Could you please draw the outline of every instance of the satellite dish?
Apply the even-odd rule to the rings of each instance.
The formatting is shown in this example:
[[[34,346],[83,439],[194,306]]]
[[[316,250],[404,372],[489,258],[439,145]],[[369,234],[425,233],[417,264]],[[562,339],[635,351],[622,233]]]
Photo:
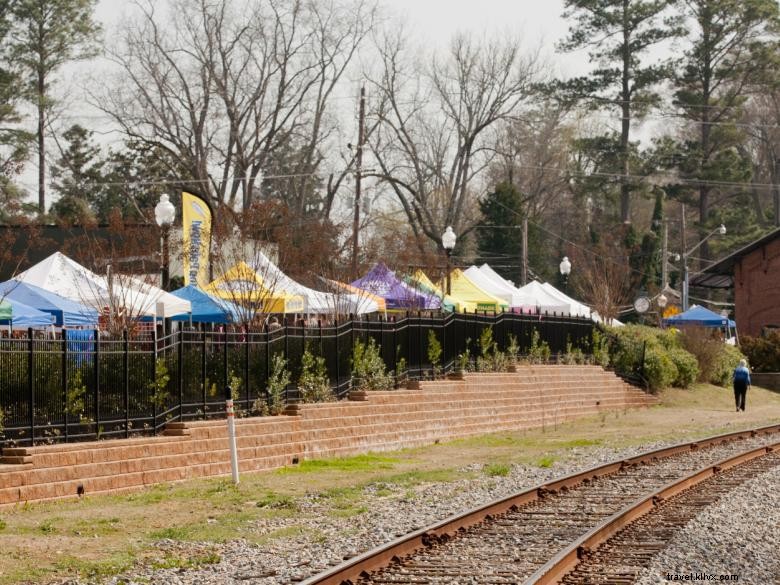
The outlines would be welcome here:
[[[635,300],[633,304],[634,308],[637,312],[641,314],[645,313],[649,310],[650,306],[650,299],[645,296],[640,296]]]

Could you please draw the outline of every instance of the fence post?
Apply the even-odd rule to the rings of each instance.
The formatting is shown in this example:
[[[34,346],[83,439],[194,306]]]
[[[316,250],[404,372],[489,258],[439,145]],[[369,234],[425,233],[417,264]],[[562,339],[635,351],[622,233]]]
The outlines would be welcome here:
[[[442,312],[441,319],[441,324],[440,328],[442,332],[442,336],[441,347],[442,345],[441,362],[442,374],[445,378],[447,374],[447,354],[446,331],[446,316]]]
[[[124,398],[125,420],[125,433],[126,437],[130,437],[130,415],[129,411],[130,407],[129,400],[129,338],[128,331],[125,327],[123,331],[123,386]]]
[[[418,344],[418,379],[423,380],[424,364],[424,359],[422,349],[423,349],[422,318],[421,313],[418,309],[417,314]]]
[[[336,387],[336,394],[339,395],[340,383],[340,361],[339,338],[339,327],[338,318],[334,318],[334,324],[333,324],[335,332],[335,354],[336,358],[335,363]]]
[[[224,353],[223,357],[224,379],[224,388],[230,387],[230,382],[228,352],[229,345],[228,344],[228,336],[227,325],[225,325],[223,333],[223,347]]]
[[[208,391],[207,386],[207,351],[206,328],[205,323],[201,323],[201,368],[202,394],[203,416],[204,420],[206,418],[207,410],[207,395]]]
[[[270,377],[270,339],[268,323],[266,322],[264,326],[265,342],[265,386],[266,402],[268,403],[270,400],[270,396],[267,392],[268,384]]]
[[[28,382],[29,402],[30,408],[29,412],[30,434],[30,439],[31,445],[34,445],[35,431],[35,413],[34,378],[34,352],[33,329],[28,327]]]
[[[246,411],[250,411],[250,393],[249,389],[250,375],[250,333],[249,326],[245,325],[245,344],[244,348],[245,352],[244,359],[244,374],[245,396],[245,407]]]
[[[68,358],[67,335],[67,330],[63,328],[62,335],[62,365],[61,369],[64,412],[64,439],[67,444],[69,435],[68,426],[69,421],[68,418],[69,405],[68,398],[68,371],[67,364]]]
[[[157,335],[157,328],[155,323],[153,338],[152,365],[152,397],[153,419],[153,435],[156,436],[157,430],[156,422],[157,414],[157,381],[156,377],[157,369],[158,350]]]
[[[183,351],[184,343],[184,330],[180,328],[178,331],[178,343],[177,354],[178,362],[177,366],[178,372],[179,407],[179,420],[183,422],[183,404],[184,382],[184,368],[183,364],[184,350]]]
[[[95,427],[97,438],[99,438],[100,432],[100,343],[99,330],[95,329],[94,332],[95,343],[94,362],[94,367],[95,403]]]
[[[287,315],[285,315],[283,320],[284,324],[284,328],[283,332],[284,338],[284,358],[287,362],[288,368],[292,366],[289,357],[289,328]],[[290,383],[285,388],[285,403],[289,403],[289,389]]]

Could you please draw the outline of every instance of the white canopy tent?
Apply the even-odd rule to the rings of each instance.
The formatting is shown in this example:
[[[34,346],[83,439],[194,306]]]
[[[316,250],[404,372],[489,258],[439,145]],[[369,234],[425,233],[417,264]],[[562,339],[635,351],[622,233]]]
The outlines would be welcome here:
[[[343,292],[337,294],[333,293],[318,291],[302,285],[285,274],[266,256],[262,252],[258,252],[252,264],[252,268],[259,274],[263,281],[269,289],[303,297],[304,301],[304,312],[310,314],[364,314],[376,312],[380,309],[375,301],[367,297],[362,297],[358,294]]]
[[[502,300],[511,308],[520,307],[524,306],[526,303],[520,291],[496,274],[500,280],[497,280],[486,274],[480,268],[472,266],[464,271],[464,275],[471,281],[481,289]]]
[[[490,282],[493,286],[514,291],[512,307],[521,309],[525,312],[532,311],[566,314],[570,313],[568,304],[538,286],[539,283],[528,283],[534,285],[518,288],[501,276],[487,264],[483,264],[480,268],[472,267],[486,282]]]
[[[548,283],[542,283],[543,289],[556,298],[569,305],[569,314],[584,317],[591,317],[591,309],[586,305],[570,297],[550,284]]]
[[[536,281],[532,281],[519,289],[532,303],[539,307],[540,311],[544,312],[564,314],[570,314],[570,304],[551,294],[544,288],[540,282]]]
[[[132,316],[165,318],[187,314],[191,311],[191,303],[131,276],[115,274],[108,277],[97,275],[60,252],[56,252],[42,261],[16,276],[16,280],[31,284],[101,311],[109,307],[122,308]]]

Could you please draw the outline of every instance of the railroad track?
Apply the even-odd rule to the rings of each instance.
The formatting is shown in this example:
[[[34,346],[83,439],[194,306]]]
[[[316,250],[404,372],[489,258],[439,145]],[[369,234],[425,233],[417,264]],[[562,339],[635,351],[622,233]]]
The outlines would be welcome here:
[[[780,443],[780,424],[772,426],[726,434],[653,451],[628,459],[610,463],[559,479],[490,503],[409,534],[304,581],[303,585],[469,584],[557,583],[573,570],[579,570],[584,580],[565,583],[583,583],[603,565],[611,563],[610,554],[621,549],[617,542],[609,543],[609,538],[637,518],[627,511],[640,500],[645,501],[643,513],[685,488],[674,488],[683,479],[695,474],[700,481],[723,469],[767,453],[767,447]],[[780,464],[780,458],[774,453],[763,460],[762,465]],[[615,576],[615,583],[626,583],[626,575]],[[597,563],[585,566],[582,561]]]

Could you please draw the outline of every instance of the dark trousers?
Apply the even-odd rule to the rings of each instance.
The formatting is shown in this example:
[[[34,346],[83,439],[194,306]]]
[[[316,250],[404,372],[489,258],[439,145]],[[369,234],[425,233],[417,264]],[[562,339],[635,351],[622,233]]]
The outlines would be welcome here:
[[[745,407],[747,388],[747,383],[744,381],[734,381],[734,392],[736,405],[736,409],[744,411]]]

